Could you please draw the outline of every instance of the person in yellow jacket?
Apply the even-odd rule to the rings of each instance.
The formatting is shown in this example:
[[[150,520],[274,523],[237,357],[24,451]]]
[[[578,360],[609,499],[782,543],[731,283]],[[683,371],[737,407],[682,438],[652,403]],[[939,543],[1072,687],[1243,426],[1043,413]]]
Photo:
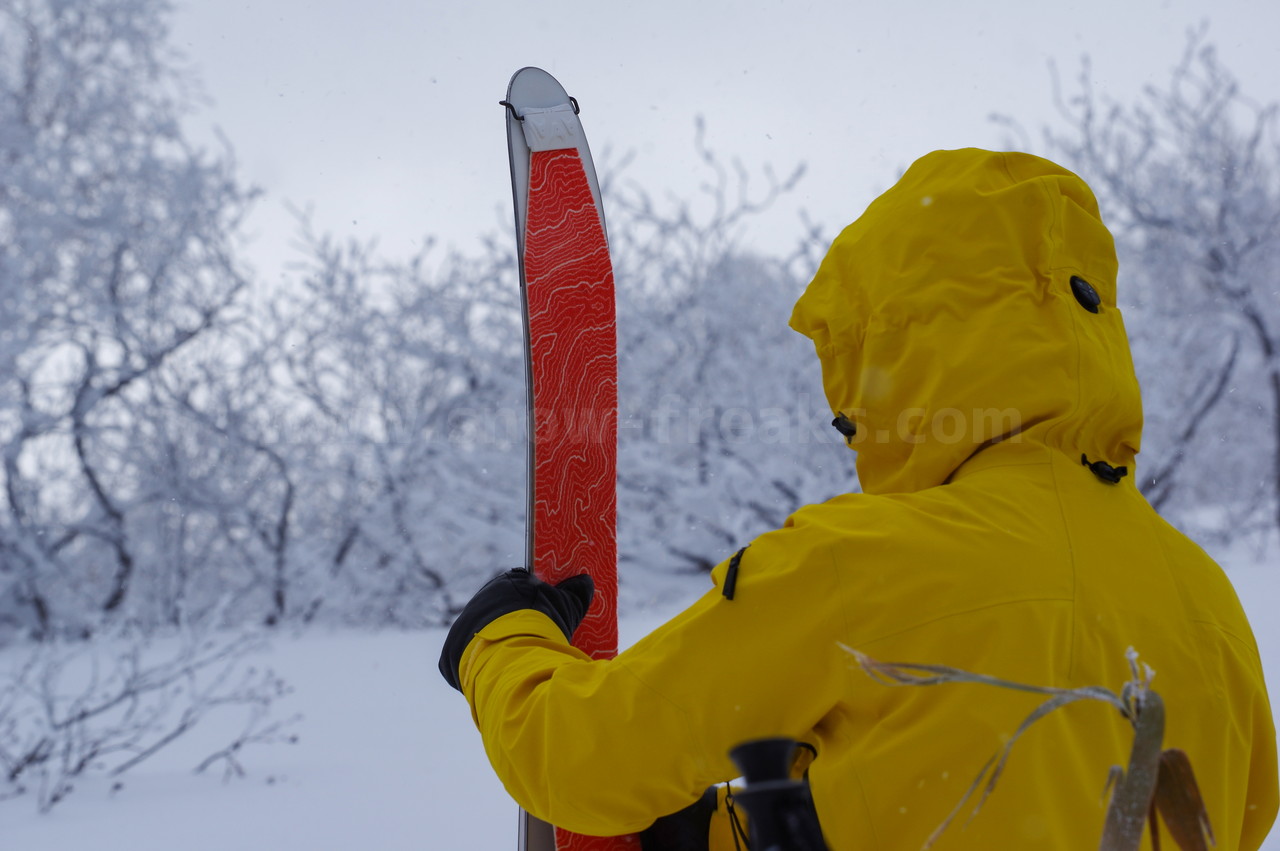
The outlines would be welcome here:
[[[1142,424],[1140,396],[1116,295],[1117,255],[1090,189],[1072,172],[1032,155],[968,149],[927,154],[838,237],[790,317],[792,327],[814,341],[828,401],[856,457],[861,491],[804,508],[713,570],[714,588],[691,607],[610,661],[592,661],[567,643],[592,594],[585,578],[553,588],[521,573],[498,578],[468,604],[446,642],[440,670],[467,697],[494,769],[520,806],[544,820],[587,835],[636,833],[696,803],[708,787],[738,776],[727,752],[744,740],[785,735],[806,744],[807,774],[824,836],[831,849],[917,849],[953,809],[979,770],[1043,698],[976,685],[891,689],[866,676],[846,647],[884,661],[937,664],[1040,686],[1119,688],[1129,677],[1128,647],[1152,668],[1168,714],[1164,745],[1185,750],[1195,771],[1219,850],[1258,849],[1278,811],[1275,730],[1255,639],[1227,576],[1201,549],[1161,519],[1139,493],[1133,473]],[[1112,707],[1079,702],[1047,716],[1018,741],[997,788],[977,817],[940,835],[937,850],[1097,848],[1107,807],[1102,795],[1109,768],[1127,762],[1133,729]],[[709,825],[708,847],[734,848],[729,826],[718,816]]]

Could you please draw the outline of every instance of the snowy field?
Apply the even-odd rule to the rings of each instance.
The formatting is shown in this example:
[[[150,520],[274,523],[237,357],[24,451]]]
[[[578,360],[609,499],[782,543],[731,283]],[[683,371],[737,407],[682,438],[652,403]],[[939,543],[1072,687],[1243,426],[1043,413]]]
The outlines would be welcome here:
[[[283,848],[316,851],[417,851],[424,849],[514,849],[516,810],[490,772],[464,701],[443,683],[435,668],[443,631],[410,634],[315,634],[277,639],[267,661],[296,688],[281,712],[304,712],[299,744],[270,746],[245,755],[248,777],[224,783],[217,774],[193,775],[190,767],[214,746],[215,727],[200,729],[125,777],[124,788],[113,792],[107,780],[83,784],[48,815],[38,815],[30,796],[5,802],[0,847],[8,851],[278,851]],[[1280,694],[1280,627],[1275,616],[1280,597],[1280,567],[1273,558],[1260,563],[1247,554],[1223,557],[1255,628],[1273,693]],[[623,618],[623,642],[634,641],[676,608],[671,600],[642,614]],[[1263,846],[1268,851],[1280,851],[1279,830]],[[689,584],[690,599],[704,586]]]

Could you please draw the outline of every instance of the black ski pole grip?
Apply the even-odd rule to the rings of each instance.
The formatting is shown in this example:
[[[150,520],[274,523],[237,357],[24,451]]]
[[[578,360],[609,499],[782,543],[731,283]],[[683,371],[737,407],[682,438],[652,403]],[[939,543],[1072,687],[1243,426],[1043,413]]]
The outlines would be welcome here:
[[[734,794],[734,801],[744,807],[748,814],[752,851],[827,851],[807,781],[790,779],[790,771],[796,747],[795,740],[787,738],[768,738],[745,742],[732,749],[729,755],[745,779],[747,788]]]

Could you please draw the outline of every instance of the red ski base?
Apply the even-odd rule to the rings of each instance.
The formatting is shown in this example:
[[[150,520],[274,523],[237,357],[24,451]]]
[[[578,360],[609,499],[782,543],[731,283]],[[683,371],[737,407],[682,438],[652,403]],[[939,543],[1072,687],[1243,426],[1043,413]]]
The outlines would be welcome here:
[[[579,154],[575,149],[532,152],[524,246],[524,257],[529,334],[534,440],[532,487],[533,571],[551,583],[587,571],[597,587],[593,606],[574,636],[574,644],[595,659],[611,658],[617,653],[616,488],[617,390],[615,297],[608,245]],[[619,851],[639,848],[638,837],[597,838],[578,835],[556,828],[557,851]]]

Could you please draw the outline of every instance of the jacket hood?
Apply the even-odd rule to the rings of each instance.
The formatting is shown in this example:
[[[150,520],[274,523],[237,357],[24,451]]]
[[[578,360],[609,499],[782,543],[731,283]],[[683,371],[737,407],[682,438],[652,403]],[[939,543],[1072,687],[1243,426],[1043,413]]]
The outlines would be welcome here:
[[[822,366],[824,388],[832,410],[855,422],[858,431],[848,442],[858,453],[857,470],[866,493],[905,493],[943,484],[975,453],[1006,454],[1013,445],[1041,447],[1133,469],[1142,427],[1141,402],[1123,321],[1115,302],[1117,263],[1113,238],[1102,222],[1095,197],[1081,178],[1052,162],[1026,154],[968,149],[928,153],[838,236],[794,310],[790,326],[813,340]]]

